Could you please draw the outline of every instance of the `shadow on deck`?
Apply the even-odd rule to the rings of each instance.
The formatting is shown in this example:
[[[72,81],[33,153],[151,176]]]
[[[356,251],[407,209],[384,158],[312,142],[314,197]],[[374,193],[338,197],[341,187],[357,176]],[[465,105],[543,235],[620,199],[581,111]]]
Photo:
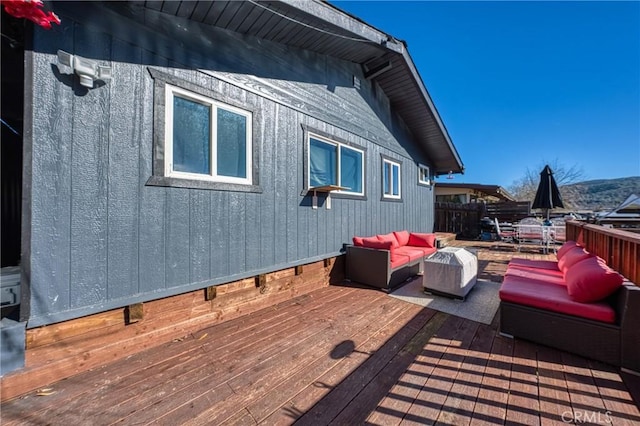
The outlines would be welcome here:
[[[640,412],[631,395],[640,390],[638,377],[627,375],[621,376],[615,368],[539,345],[499,336],[497,315],[490,326],[400,301],[379,291],[352,285],[327,287],[282,303],[202,330],[169,343],[55,383],[2,404],[2,424],[270,424],[430,424],[539,424],[545,422],[563,423],[640,424]],[[500,282],[513,251],[480,242],[455,242],[479,248],[480,278]],[[543,254],[522,252],[519,257],[546,258]]]

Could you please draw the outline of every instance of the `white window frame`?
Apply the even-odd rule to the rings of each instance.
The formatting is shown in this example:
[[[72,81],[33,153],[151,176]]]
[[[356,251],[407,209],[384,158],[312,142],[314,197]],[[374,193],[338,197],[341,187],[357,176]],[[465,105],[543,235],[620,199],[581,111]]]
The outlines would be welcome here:
[[[430,176],[430,168],[427,166],[423,164],[419,163],[418,166],[418,183],[424,185],[429,186],[431,185]],[[424,174],[426,176],[426,180],[422,179]]]
[[[343,148],[361,153],[361,175],[362,191],[358,192],[347,190],[336,190],[334,193],[363,196],[365,195],[365,154],[364,150],[339,142],[330,139],[308,131],[307,138],[307,183],[307,188],[311,188],[311,147],[310,143],[312,138],[324,143],[335,146],[337,155],[335,172],[336,176],[337,186],[341,186],[341,176],[340,172],[341,166],[341,151]]]
[[[252,163],[253,154],[252,127],[252,113],[248,111],[229,105],[172,85],[166,84],[165,89],[165,176],[176,178],[199,180],[218,182],[252,185],[253,174]],[[199,103],[210,106],[210,119],[210,174],[191,173],[173,170],[173,107],[175,95]],[[217,175],[217,114],[219,108],[244,116],[246,120],[246,151],[245,168],[247,176],[245,178]]]
[[[383,158],[382,165],[382,194],[384,199],[392,199],[399,200],[402,196],[402,192],[401,163],[387,158]],[[385,192],[384,183],[384,176],[386,164],[390,165],[389,183],[389,187],[390,191],[393,191],[394,182],[393,179],[393,174],[392,172],[394,167],[397,167],[398,171],[398,194],[388,193]]]

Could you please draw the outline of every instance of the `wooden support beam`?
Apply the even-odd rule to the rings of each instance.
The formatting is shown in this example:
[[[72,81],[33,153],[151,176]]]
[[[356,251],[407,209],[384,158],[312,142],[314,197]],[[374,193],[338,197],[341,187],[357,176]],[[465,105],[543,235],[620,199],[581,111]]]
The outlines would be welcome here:
[[[261,274],[255,277],[256,279],[255,284],[257,288],[264,288],[266,285],[266,274]]]
[[[392,65],[391,61],[386,61],[381,64],[371,69],[365,70],[364,75],[365,79],[370,80],[371,80],[392,68]]]
[[[330,267],[332,264],[333,259],[331,258],[327,258],[325,259],[324,260],[324,267]]]
[[[301,265],[299,265],[295,267],[295,275],[301,275],[303,272],[303,266]]]
[[[206,288],[205,289],[205,300],[208,301],[214,300],[217,294],[217,291],[215,286],[210,286]]]
[[[140,321],[144,319],[144,314],[143,303],[138,303],[130,305],[125,308],[125,321],[126,325],[135,323]]]

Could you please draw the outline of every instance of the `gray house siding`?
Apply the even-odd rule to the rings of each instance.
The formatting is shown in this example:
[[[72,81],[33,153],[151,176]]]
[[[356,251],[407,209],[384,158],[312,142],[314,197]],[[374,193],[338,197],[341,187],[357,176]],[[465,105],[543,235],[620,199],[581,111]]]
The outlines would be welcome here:
[[[63,24],[54,31],[35,30],[32,52],[26,53],[34,72],[26,77],[31,87],[32,128],[25,135],[25,145],[33,160],[26,166],[32,185],[24,192],[30,204],[27,238],[30,298],[24,319],[34,327],[176,294],[338,255],[354,235],[370,235],[402,229],[429,233],[433,225],[433,189],[417,185],[417,163],[429,164],[429,160],[416,148],[400,119],[392,114],[388,100],[365,79],[359,65],[206,27],[197,29],[208,38],[194,37],[189,47],[162,31],[138,26],[101,6],[83,5],[77,8],[58,8]],[[154,80],[149,69],[159,71],[241,103],[256,112],[254,117],[260,193],[148,185],[153,174],[154,130]],[[332,196],[332,209],[326,209],[322,202],[317,210],[311,208],[311,197],[304,194],[304,128],[315,129],[365,149],[365,199]],[[112,66],[113,80],[86,91],[58,65],[56,54],[58,48]],[[381,154],[402,163],[402,202],[381,201],[382,177]],[[361,89],[353,88],[353,75],[361,79]],[[122,29],[112,27],[119,18]],[[185,28],[197,25],[184,20]]]

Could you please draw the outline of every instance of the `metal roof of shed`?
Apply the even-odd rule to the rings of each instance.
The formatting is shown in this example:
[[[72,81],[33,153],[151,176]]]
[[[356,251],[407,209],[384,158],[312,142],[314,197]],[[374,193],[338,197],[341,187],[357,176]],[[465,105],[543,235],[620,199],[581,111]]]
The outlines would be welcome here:
[[[463,164],[410,56],[405,43],[367,24],[361,20],[325,2],[297,0],[263,1],[185,1],[145,1],[144,7],[205,24],[323,54],[362,65],[365,73],[378,74],[373,77],[389,99],[392,109],[401,116],[416,140],[423,148],[431,160],[434,173],[439,174],[464,172]]]
[[[455,183],[437,182],[435,186],[439,188],[458,189],[475,191],[477,193],[486,195],[506,201],[516,201],[516,199],[504,188],[498,185],[479,184],[467,183]]]

